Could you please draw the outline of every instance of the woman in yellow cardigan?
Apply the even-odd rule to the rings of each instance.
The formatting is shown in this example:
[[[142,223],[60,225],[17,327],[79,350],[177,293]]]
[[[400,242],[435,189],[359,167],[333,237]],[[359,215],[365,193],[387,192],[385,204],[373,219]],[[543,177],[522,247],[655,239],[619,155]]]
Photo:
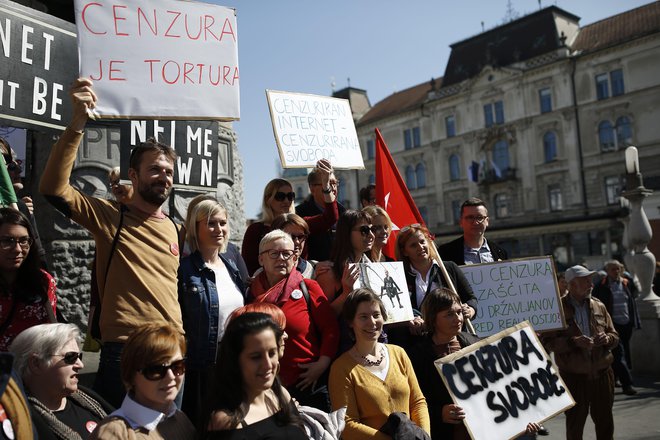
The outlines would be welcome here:
[[[409,415],[412,421],[429,434],[430,422],[426,401],[420,389],[410,361],[404,350],[398,346],[379,343],[378,340],[384,324],[385,308],[378,296],[371,289],[361,288],[350,293],[344,303],[342,312],[355,338],[354,346],[338,358],[332,365],[329,380],[329,390],[333,411],[346,406],[346,426],[341,437],[345,440],[376,439],[390,439],[390,437],[379,430],[386,422],[391,413],[401,412]]]

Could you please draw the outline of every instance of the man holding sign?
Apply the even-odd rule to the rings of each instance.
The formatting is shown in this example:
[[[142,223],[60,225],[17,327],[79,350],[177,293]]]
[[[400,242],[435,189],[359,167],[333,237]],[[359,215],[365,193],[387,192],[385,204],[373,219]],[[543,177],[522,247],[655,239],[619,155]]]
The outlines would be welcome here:
[[[132,150],[128,175],[135,190],[132,199],[125,204],[84,195],[71,186],[69,179],[87,120],[88,111],[95,107],[97,99],[89,79],[81,78],[75,81],[70,92],[74,110],[71,122],[52,149],[40,183],[40,192],[62,213],[91,232],[94,236],[97,254],[96,263],[99,296],[101,300],[100,328],[102,341],[100,364],[94,387],[98,393],[116,407],[120,406],[125,391],[120,377],[119,362],[125,341],[132,332],[146,322],[165,321],[172,324],[183,334],[182,318],[177,293],[177,272],[179,260],[179,227],[161,211],[161,205],[168,199],[173,183],[175,152],[170,147],[150,140]]]
[[[614,426],[612,411],[614,392],[614,376],[611,366],[613,359],[612,350],[619,344],[619,337],[605,306],[600,300],[590,297],[593,286],[591,279],[594,272],[578,265],[570,268],[565,272],[565,278],[568,283],[569,294],[561,299],[568,328],[547,334],[544,338],[548,349],[555,352],[555,359],[561,375],[576,402],[575,406],[566,412],[566,436],[567,440],[582,439],[584,426],[589,411],[595,425],[596,435],[599,440],[613,438]]]

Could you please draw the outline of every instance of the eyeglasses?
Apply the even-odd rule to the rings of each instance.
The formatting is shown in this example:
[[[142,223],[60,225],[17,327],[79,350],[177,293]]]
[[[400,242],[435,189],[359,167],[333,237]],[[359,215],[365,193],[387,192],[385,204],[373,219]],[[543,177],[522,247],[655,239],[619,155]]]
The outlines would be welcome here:
[[[374,233],[374,230],[372,226],[364,225],[358,228],[354,228],[353,231],[359,231],[361,235],[365,237],[369,235],[370,233]]]
[[[467,222],[472,223],[482,224],[488,217],[479,215],[479,216],[470,215],[468,216],[463,217]]]
[[[411,229],[416,229],[421,228],[421,224],[417,223],[415,223],[406,226],[400,229],[401,234],[402,233],[407,231]]]
[[[0,249],[5,250],[10,250],[14,249],[17,243],[21,248],[21,249],[26,250],[30,248],[33,243],[33,238],[26,236],[21,237],[4,237],[0,238]]]
[[[308,237],[308,235],[306,234],[290,234],[291,237],[294,242],[297,241],[301,242],[306,240]]]
[[[154,365],[148,366],[138,371],[148,380],[151,381],[157,381],[162,379],[166,375],[168,370],[171,370],[174,376],[180,376],[184,374],[186,369],[185,359],[181,359],[173,362],[168,365]]]
[[[293,250],[266,250],[260,253],[261,254],[267,253],[270,259],[275,260],[280,258],[286,261],[290,259],[295,253]]]
[[[274,196],[273,197],[275,201],[281,202],[287,199],[292,202],[295,198],[295,193],[293,192],[283,193],[285,192],[276,192]]]
[[[61,356],[63,359],[64,363],[68,365],[72,365],[76,363],[78,359],[82,360],[83,354],[82,352],[78,352],[72,351],[73,352],[69,352],[62,354],[52,354],[52,356]]]

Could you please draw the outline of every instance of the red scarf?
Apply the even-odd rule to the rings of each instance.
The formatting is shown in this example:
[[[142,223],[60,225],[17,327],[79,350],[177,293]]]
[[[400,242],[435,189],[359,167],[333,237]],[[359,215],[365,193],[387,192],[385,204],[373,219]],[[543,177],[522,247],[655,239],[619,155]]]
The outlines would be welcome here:
[[[290,274],[270,288],[267,288],[268,282],[265,272],[263,270],[253,282],[250,289],[255,302],[265,302],[274,304],[280,307],[288,300],[294,290],[300,289],[300,284],[305,279],[299,271],[294,268]]]

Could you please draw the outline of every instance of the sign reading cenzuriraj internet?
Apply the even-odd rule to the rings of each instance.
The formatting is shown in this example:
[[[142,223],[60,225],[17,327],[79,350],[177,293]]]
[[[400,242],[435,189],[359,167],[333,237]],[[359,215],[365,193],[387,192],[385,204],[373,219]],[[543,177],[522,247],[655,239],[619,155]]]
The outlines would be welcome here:
[[[307,94],[266,90],[273,129],[283,168],[294,168],[313,167],[319,159],[329,159],[335,169],[364,169],[364,164],[349,102],[345,99]]]
[[[465,424],[473,440],[512,439],[524,432],[527,424],[531,422],[540,423],[573,406],[574,400],[560,376],[556,367],[547,354],[528,322],[524,322],[487,338],[450,355],[435,361],[435,365],[454,402],[466,412]]]
[[[239,79],[236,16],[234,9],[199,2],[170,0],[110,1],[74,0],[80,59],[80,75],[94,80],[94,89],[99,98],[95,113],[102,118],[109,118],[207,120],[235,120],[239,118]]]
[[[559,295],[554,264],[551,255],[524,259],[517,259],[474,265],[460,266],[471,286],[478,301],[477,312],[472,322],[478,335],[484,337],[496,333],[526,320],[530,322],[536,331],[544,331],[565,328],[565,321]]]

